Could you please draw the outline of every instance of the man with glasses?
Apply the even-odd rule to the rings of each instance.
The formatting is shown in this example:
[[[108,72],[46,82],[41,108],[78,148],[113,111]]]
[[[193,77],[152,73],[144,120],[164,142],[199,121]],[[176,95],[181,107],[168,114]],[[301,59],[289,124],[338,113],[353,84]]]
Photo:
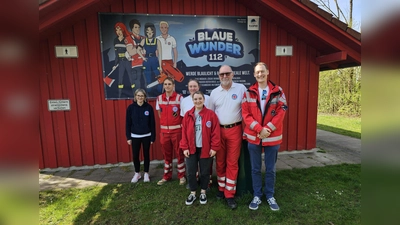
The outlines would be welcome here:
[[[276,211],[280,209],[274,197],[275,176],[276,174],[275,165],[279,148],[282,141],[283,120],[287,109],[287,104],[284,92],[281,87],[268,80],[269,71],[267,65],[262,62],[258,62],[254,69],[254,75],[256,82],[248,89],[243,97],[242,110],[242,114],[245,125],[244,133],[244,137],[248,142],[248,149],[250,157],[251,167],[252,184],[254,193],[254,197],[248,207],[252,210],[257,210],[261,203],[262,191],[262,178],[261,174],[262,160],[262,153],[264,150],[264,161],[266,170],[265,177],[265,186],[264,191],[266,198],[271,210]]]
[[[236,183],[238,172],[238,161],[240,154],[242,139],[242,119],[241,106],[242,98],[247,88],[242,84],[232,82],[234,74],[230,66],[222,65],[219,70],[220,86],[213,89],[210,95],[210,106],[212,110],[214,110],[219,119],[221,136],[221,148],[216,155],[216,166],[218,187],[219,191],[217,195],[218,199],[226,198],[227,204],[232,209],[238,208],[234,198],[236,191]]]

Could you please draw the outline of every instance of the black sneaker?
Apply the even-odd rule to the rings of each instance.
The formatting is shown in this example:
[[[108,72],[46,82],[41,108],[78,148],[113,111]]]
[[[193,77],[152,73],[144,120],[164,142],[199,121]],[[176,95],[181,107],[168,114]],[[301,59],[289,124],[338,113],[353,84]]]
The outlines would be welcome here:
[[[192,205],[195,200],[196,200],[196,196],[195,195],[191,193],[186,200],[186,205]]]
[[[206,194],[202,193],[200,195],[200,204],[206,204],[207,203],[207,199]]]
[[[226,200],[229,208],[230,207],[232,209],[236,209],[237,208],[237,204],[234,199],[235,198],[226,198]]]
[[[223,191],[218,191],[217,196],[216,194],[216,198],[220,200],[220,199],[224,199],[225,198],[224,193]]]

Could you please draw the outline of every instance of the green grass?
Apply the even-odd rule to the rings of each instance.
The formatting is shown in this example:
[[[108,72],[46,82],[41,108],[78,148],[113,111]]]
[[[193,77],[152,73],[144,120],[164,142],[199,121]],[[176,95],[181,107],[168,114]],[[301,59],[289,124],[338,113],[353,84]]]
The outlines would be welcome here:
[[[361,139],[361,118],[359,117],[349,117],[333,115],[323,114],[318,114],[317,121],[317,128],[323,130],[352,137]]]
[[[177,182],[169,182],[162,186],[157,186],[155,181],[148,183],[140,182],[136,184],[127,183],[80,189],[70,189],[58,191],[45,191],[39,192],[39,224],[46,224],[336,224],[361,224],[361,165],[353,165],[344,164],[338,165],[303,169],[283,170],[277,172],[276,192],[275,196],[281,208],[278,212],[271,211],[267,205],[265,198],[257,211],[248,210],[248,205],[252,198],[250,193],[237,198],[238,209],[231,211],[226,205],[225,200],[216,200],[215,195],[217,190],[215,186],[208,195],[208,204],[200,205],[198,200],[191,206],[186,206],[184,202],[189,192],[184,186],[179,186]]]

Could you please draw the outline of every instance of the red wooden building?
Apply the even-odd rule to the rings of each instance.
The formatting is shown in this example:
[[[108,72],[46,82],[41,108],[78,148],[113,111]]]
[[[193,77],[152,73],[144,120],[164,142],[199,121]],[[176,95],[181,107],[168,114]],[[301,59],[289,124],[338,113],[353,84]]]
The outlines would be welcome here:
[[[240,16],[260,16],[261,23],[260,32],[260,59],[269,65],[270,79],[284,88],[289,107],[285,121],[284,141],[280,151],[309,150],[316,147],[316,129],[319,71],[361,65],[361,35],[307,0],[168,0],[82,0],[78,1],[60,0],[39,1],[40,67],[40,140],[39,169],[127,162],[131,161],[130,149],[125,140],[125,110],[132,100],[105,100],[103,88],[98,19],[98,12],[154,14],[209,15]],[[54,47],[72,45],[79,47],[79,58],[56,58]],[[48,99],[70,99],[71,111],[49,111],[47,105]],[[293,45],[293,57],[275,57],[275,49],[277,45]],[[151,158],[159,160],[163,159],[160,145],[156,142],[151,149]]]

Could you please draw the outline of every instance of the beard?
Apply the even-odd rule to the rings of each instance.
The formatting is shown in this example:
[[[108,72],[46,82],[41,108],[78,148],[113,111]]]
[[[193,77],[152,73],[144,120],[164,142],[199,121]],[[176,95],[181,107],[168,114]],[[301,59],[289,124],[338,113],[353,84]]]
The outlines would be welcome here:
[[[221,82],[221,86],[228,86],[232,84],[232,80],[222,80]]]

